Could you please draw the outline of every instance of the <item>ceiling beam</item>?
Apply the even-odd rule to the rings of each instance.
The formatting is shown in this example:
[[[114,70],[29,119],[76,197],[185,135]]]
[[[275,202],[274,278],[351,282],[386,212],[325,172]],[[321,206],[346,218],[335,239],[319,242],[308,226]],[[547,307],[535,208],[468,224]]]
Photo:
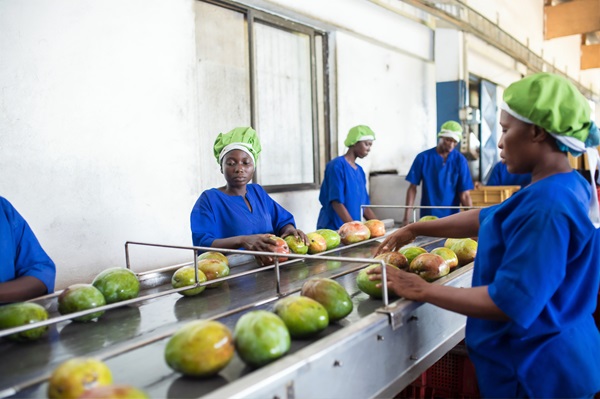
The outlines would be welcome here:
[[[581,45],[581,57],[580,66],[581,70],[591,69],[596,68],[600,68],[600,44],[593,44],[589,45]]]
[[[544,15],[545,19],[544,30],[544,40],[577,34],[600,31],[600,0],[578,0],[563,3],[552,6],[544,6]]]

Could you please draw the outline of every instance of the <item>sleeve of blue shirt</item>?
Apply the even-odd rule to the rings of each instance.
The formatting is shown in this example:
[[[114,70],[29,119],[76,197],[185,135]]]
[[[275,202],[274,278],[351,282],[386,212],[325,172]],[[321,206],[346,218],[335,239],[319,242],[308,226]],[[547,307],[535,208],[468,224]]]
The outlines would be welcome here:
[[[423,163],[424,157],[422,153],[418,154],[410,168],[409,172],[406,177],[406,181],[410,183],[418,186],[421,182],[423,178]]]
[[[345,203],[344,185],[346,181],[342,162],[335,160],[330,163],[330,166],[326,171],[324,185],[326,189],[322,203],[323,207],[333,201],[337,201],[341,203]]]
[[[214,211],[208,198],[208,194],[204,191],[196,202],[191,212],[190,221],[192,233],[193,246],[199,246],[210,247],[215,239],[219,236],[218,233],[221,224],[217,222]]]
[[[461,193],[465,191],[472,190],[474,189],[474,186],[471,174],[468,165],[466,158],[460,153],[460,171],[459,178],[457,184],[457,193]]]
[[[3,267],[5,267],[7,257],[13,257],[14,269],[14,278],[26,276],[34,277],[43,282],[47,288],[47,292],[50,293],[54,292],[56,272],[55,264],[45,252],[28,224],[25,220],[11,204],[5,199],[0,197],[1,205],[12,233],[12,237],[2,237],[2,240],[9,239],[13,240],[14,253],[1,253]]]
[[[510,248],[501,260],[502,264],[498,270],[493,282],[488,288],[489,295],[497,306],[501,309],[515,322],[524,328],[528,328],[540,314],[544,307],[565,277],[564,267],[554,267],[558,265],[566,265],[567,244],[569,240],[569,226],[565,216],[557,213],[550,215],[542,210],[521,215],[522,223],[506,237],[506,248]],[[479,215],[481,220],[486,217],[488,210],[484,208]],[[530,240],[535,236],[535,244]]]

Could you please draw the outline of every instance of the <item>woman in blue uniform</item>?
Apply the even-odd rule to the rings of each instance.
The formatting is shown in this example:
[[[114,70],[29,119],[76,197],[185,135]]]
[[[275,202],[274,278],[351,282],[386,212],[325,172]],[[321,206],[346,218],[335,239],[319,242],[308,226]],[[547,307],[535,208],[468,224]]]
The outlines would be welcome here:
[[[261,149],[260,141],[255,131],[249,127],[239,127],[225,134],[219,134],[214,143],[214,154],[226,181],[225,186],[204,191],[196,202],[191,213],[191,227],[193,243],[196,246],[273,252],[276,246],[269,235],[276,235],[283,238],[290,235],[301,238],[308,243],[305,233],[296,229],[293,216],[269,196],[260,185],[250,183],[253,177],[256,161]],[[273,259],[264,259],[264,263],[270,263]]]
[[[498,145],[510,173],[532,173],[532,182],[500,204],[426,223],[414,223],[395,232],[382,243],[379,252],[393,250],[413,240],[416,236],[469,237],[479,235],[478,253],[474,263],[472,288],[463,289],[427,283],[416,275],[388,267],[388,285],[396,294],[415,301],[427,302],[467,316],[466,341],[470,356],[476,368],[480,390],[484,397],[574,398],[591,397],[600,390],[600,335],[592,316],[600,283],[600,219],[595,188],[568,164],[567,152],[579,156],[586,148],[599,145],[598,129],[591,120],[588,102],[567,79],[547,73],[534,74],[511,85],[505,90],[500,123],[503,131]],[[595,162],[599,153],[595,149],[587,148],[588,158]],[[378,269],[370,279],[381,278]]]
[[[26,221],[17,211],[8,200],[0,197],[0,303],[22,301],[53,292],[55,283],[55,265],[43,249]]]
[[[366,176],[361,166],[356,163],[357,158],[363,158],[367,156],[375,138],[374,132],[367,126],[361,125],[351,128],[344,142],[348,149],[345,155],[337,157],[327,164],[324,179],[320,191],[319,200],[322,206],[317,223],[317,229],[327,229],[338,230],[341,225],[347,222],[361,220],[361,205],[370,205],[370,199],[366,187]],[[371,208],[364,208],[363,216],[368,220],[377,218]]]
[[[523,187],[527,185],[531,182],[531,176],[529,173],[521,174],[515,174],[508,172],[506,164],[501,161],[497,162],[492,171],[486,185],[489,186],[494,186],[517,185]]]

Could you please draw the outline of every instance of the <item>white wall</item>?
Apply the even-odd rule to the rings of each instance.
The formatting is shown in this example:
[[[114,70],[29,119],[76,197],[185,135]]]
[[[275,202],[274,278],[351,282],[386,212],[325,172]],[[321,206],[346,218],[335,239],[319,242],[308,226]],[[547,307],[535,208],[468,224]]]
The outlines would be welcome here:
[[[58,267],[57,287],[75,281],[89,281],[99,270],[124,263],[124,242],[128,240],[181,244],[189,244],[189,212],[196,196],[198,156],[195,149],[198,139],[196,134],[193,15],[190,1],[151,0],[103,1],[33,1],[5,0],[0,3],[0,133],[0,194],[9,199],[26,218]],[[152,254],[133,264],[141,269],[165,263],[161,254]],[[164,254],[171,259],[185,255]]]
[[[57,290],[75,282],[89,282],[101,269],[125,265],[124,244],[127,240],[190,246],[189,213],[199,194],[208,186],[224,184],[209,148],[217,132],[207,132],[198,108],[199,101],[213,101],[221,92],[197,92],[207,86],[198,84],[193,0],[31,1],[3,0],[0,4],[0,168],[0,195],[7,197],[25,217],[58,267]],[[344,136],[351,124],[370,122],[379,133],[379,146],[367,160],[382,169],[407,162],[411,148],[426,146],[420,136],[433,109],[432,40],[430,29],[365,1],[337,1],[334,13],[329,2],[272,2],[271,8],[292,8],[289,14],[302,22],[311,21],[332,32],[345,32],[334,46],[340,50],[335,60],[342,73],[333,76],[344,98],[338,106],[339,128]],[[294,214],[300,229],[314,230],[319,209],[318,190],[274,194],[274,198]],[[135,247],[132,251],[132,265],[135,271],[191,260],[190,252]],[[359,73],[383,70],[376,87],[385,89],[387,78],[396,83],[395,73],[412,84],[404,88],[396,86],[382,93],[372,89],[368,98],[359,95],[363,87]],[[386,152],[387,144],[415,122],[419,127],[399,154]],[[350,47],[355,44],[376,56],[371,60],[358,56]],[[379,117],[366,121],[368,109]],[[407,98],[402,90],[415,91],[415,95]],[[364,16],[361,24],[356,24],[356,14]]]

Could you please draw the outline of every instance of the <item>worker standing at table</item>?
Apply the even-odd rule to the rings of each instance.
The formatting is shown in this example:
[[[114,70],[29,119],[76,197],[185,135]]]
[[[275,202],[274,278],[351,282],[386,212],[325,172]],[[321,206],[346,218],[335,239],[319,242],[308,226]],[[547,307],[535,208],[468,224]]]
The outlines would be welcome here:
[[[466,158],[455,148],[462,138],[462,127],[458,122],[448,121],[443,124],[438,134],[438,146],[419,153],[413,162],[406,179],[410,183],[406,196],[406,208],[404,218],[404,224],[408,223],[417,192],[417,188],[422,182],[421,206],[472,206],[472,201],[469,193],[474,187]],[[430,215],[442,217],[457,213],[459,209],[429,208],[421,208],[420,217]]]
[[[4,198],[0,197],[0,303],[22,301],[46,294],[54,292],[56,270],[54,263],[43,249],[27,222],[12,205],[9,201]]]
[[[301,238],[308,244],[307,236],[295,227],[294,216],[270,197],[260,185],[251,183],[254,174],[256,162],[262,148],[256,131],[250,127],[238,127],[225,134],[220,133],[216,139],[213,147],[214,155],[226,180],[225,186],[204,191],[193,206],[190,219],[193,243],[196,246],[274,252],[276,246],[270,236],[275,235],[284,238],[290,235]],[[264,263],[270,263],[273,259],[267,258]]]
[[[368,126],[359,125],[350,129],[344,142],[348,149],[345,154],[334,159],[327,164],[324,179],[320,191],[319,200],[322,206],[318,216],[317,229],[325,229],[338,230],[344,223],[352,221],[361,221],[361,205],[370,205],[370,200],[366,185],[366,176],[362,167],[355,162],[358,158],[362,159],[368,155],[375,139],[375,134]],[[376,219],[375,213],[369,208],[364,208],[364,215],[365,220]]]
[[[478,250],[473,269],[472,288],[458,288],[428,283],[416,275],[387,267],[388,287],[406,299],[430,303],[467,316],[466,339],[469,355],[475,366],[482,397],[523,398],[590,398],[600,390],[600,335],[593,318],[600,281],[600,215],[594,180],[588,182],[570,166],[566,153],[577,156],[587,151],[592,170],[596,170],[598,154],[595,148],[600,142],[598,129],[590,117],[591,111],[587,101],[568,80],[554,74],[540,73],[526,77],[505,89],[500,120],[502,135],[498,145],[509,173],[532,173],[532,182],[498,205],[468,211],[442,219],[409,225],[396,231],[382,243],[378,251],[389,251],[406,244],[418,236],[464,237],[479,236]],[[381,278],[380,268],[370,278]]]

